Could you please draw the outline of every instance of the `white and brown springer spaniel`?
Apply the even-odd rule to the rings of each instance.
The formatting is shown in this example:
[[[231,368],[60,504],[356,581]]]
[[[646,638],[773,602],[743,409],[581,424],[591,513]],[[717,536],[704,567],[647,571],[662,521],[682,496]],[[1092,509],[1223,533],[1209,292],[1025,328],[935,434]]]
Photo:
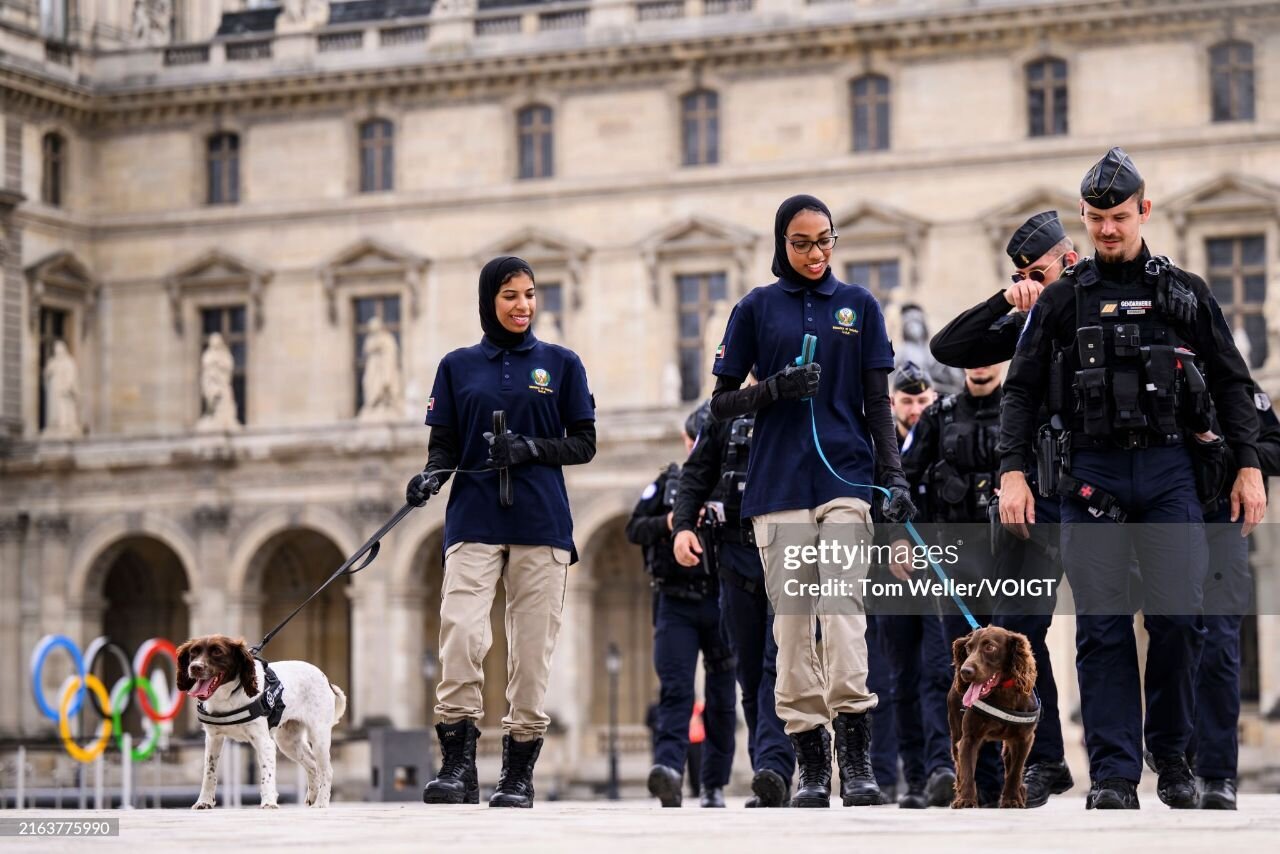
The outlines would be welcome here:
[[[265,715],[242,723],[203,724],[206,736],[203,780],[199,797],[192,809],[214,808],[218,761],[225,737],[251,744],[258,756],[260,771],[260,807],[277,809],[276,746],[289,758],[301,764],[307,773],[306,805],[327,808],[333,779],[330,757],[331,731],[346,709],[346,696],[316,666],[300,661],[282,661],[269,664],[281,683],[284,708],[277,726],[271,728]],[[252,704],[267,687],[262,661],[255,659],[244,640],[214,635],[190,639],[178,649],[177,687],[199,701],[208,717],[227,715]]]

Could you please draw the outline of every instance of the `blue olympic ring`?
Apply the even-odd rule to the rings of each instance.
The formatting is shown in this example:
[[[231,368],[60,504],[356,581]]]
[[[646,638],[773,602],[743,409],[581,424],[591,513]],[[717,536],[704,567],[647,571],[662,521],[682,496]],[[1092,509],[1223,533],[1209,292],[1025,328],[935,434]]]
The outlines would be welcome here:
[[[55,723],[59,720],[59,712],[49,706],[44,697],[41,678],[45,661],[53,649],[60,647],[68,653],[76,666],[79,683],[76,694],[68,711],[68,717],[78,712],[83,702],[86,689],[86,677],[85,662],[77,645],[69,638],[64,635],[48,635],[42,639],[33,651],[31,660],[32,688],[37,705],[42,714]]]

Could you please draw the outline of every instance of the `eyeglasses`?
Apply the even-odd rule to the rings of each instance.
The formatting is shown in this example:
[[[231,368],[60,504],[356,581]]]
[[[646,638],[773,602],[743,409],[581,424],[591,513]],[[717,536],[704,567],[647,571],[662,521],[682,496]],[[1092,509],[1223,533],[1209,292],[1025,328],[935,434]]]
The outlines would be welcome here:
[[[1046,272],[1061,261],[1063,256],[1059,255],[1055,260],[1045,267],[1032,269],[1025,273],[1020,272],[1016,272],[1011,275],[1011,280],[1015,285],[1021,282],[1025,279],[1029,279],[1035,282],[1043,284],[1045,280],[1045,276]]]
[[[806,240],[788,240],[788,242],[794,250],[799,254],[807,254],[815,244],[823,251],[829,250],[833,248],[838,238],[838,235],[831,235],[814,241]]]

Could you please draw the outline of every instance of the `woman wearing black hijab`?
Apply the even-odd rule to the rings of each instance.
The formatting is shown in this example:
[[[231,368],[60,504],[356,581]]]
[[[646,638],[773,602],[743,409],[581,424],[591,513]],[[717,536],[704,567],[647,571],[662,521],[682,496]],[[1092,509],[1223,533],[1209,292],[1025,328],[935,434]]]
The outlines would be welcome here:
[[[826,563],[798,559],[803,549],[837,541],[848,548],[871,543],[870,488],[858,484],[888,483],[893,498],[885,502],[885,518],[896,523],[914,514],[901,466],[888,395],[888,375],[895,363],[879,305],[866,288],[840,282],[828,266],[837,237],[829,209],[817,198],[801,195],[784,200],[775,217],[773,272],[778,281],[753,290],[735,306],[713,368],[718,379],[710,407],[717,420],[757,412],[741,515],[751,517],[765,572],[765,586],[775,612],[774,631],[777,648],[776,708],[795,747],[801,777],[792,806],[826,807],[830,798],[831,737],[826,725],[833,724],[844,805],[875,805],[881,801],[870,761],[870,723],[866,714],[878,700],[867,688],[866,622],[859,583],[868,570],[865,561]],[[817,338],[813,363],[795,365],[807,334]],[[752,387],[740,388],[749,372],[765,379]],[[818,653],[814,614],[821,624],[822,652]],[[835,582],[821,596],[814,593],[822,582]],[[814,444],[815,424],[826,463]]]
[[[506,695],[510,708],[503,720],[503,768],[490,807],[532,807],[534,796],[532,774],[549,720],[543,708],[552,655],[559,629],[568,566],[576,561],[569,504],[561,466],[588,463],[595,454],[594,403],[580,359],[569,349],[540,342],[530,330],[536,313],[536,291],[532,268],[519,258],[504,255],[485,264],[479,279],[479,312],[483,336],[478,344],[448,353],[439,365],[425,419],[431,429],[427,466],[407,485],[406,500],[420,507],[458,470],[446,510],[440,646],[441,675],[435,711],[442,756],[442,770],[423,790],[426,803],[479,803],[475,753],[482,715],[483,661],[491,643],[490,609],[500,577],[505,588],[509,673]],[[504,411],[508,432],[494,436],[493,413]]]

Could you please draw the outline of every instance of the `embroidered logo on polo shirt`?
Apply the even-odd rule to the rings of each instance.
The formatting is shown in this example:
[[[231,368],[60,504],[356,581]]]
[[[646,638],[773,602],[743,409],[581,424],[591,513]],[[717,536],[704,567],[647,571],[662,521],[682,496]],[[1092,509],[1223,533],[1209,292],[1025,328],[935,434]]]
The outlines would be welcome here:
[[[856,311],[849,307],[841,307],[834,312],[834,319],[838,325],[831,327],[836,331],[846,334],[857,334],[858,330],[854,326],[857,319]]]
[[[435,402],[435,397],[429,397],[427,404],[427,411],[429,412],[433,411]]]
[[[551,376],[548,371],[542,368],[536,368],[530,373],[530,377],[533,383],[529,388],[544,394],[553,393],[554,389],[550,388]]]
[[[715,357],[717,360],[723,358],[726,350],[726,344],[720,344],[715,353]]]

